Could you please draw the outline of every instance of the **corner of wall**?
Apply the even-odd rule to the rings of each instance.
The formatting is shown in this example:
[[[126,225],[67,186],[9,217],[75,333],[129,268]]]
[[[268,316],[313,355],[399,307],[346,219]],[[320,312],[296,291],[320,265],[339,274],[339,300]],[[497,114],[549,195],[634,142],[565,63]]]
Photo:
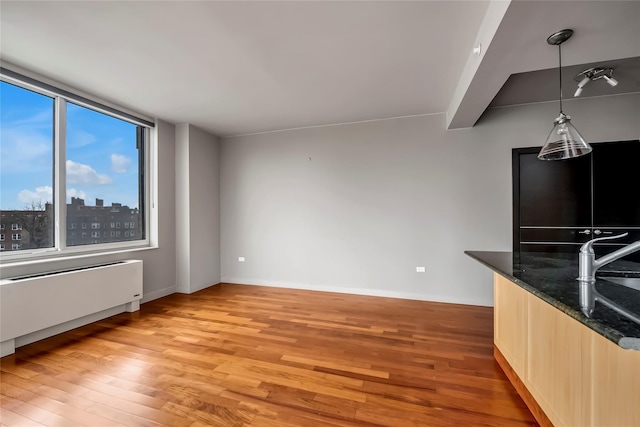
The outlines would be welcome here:
[[[175,134],[175,181],[176,193],[175,208],[176,224],[175,228],[176,268],[176,292],[188,293],[190,285],[189,265],[190,265],[189,259],[190,255],[189,248],[189,232],[190,228],[189,221],[189,187],[190,183],[189,176],[189,124],[176,125]]]

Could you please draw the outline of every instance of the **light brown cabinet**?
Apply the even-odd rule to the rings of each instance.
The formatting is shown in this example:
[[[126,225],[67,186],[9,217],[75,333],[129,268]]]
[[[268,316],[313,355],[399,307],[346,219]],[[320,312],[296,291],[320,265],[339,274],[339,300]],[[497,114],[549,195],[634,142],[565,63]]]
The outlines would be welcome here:
[[[502,369],[514,371],[519,380],[516,387],[530,406],[534,414],[544,412],[544,417],[536,416],[541,424],[550,423],[556,426],[597,427],[607,427],[640,426],[640,351],[623,349],[559,310],[500,275],[494,274],[495,303],[495,346],[509,365]]]
[[[500,350],[511,366],[521,378],[525,371],[525,366],[527,347],[527,298],[528,292],[501,276],[495,273],[494,278],[494,298],[495,302],[494,319],[494,343]]]

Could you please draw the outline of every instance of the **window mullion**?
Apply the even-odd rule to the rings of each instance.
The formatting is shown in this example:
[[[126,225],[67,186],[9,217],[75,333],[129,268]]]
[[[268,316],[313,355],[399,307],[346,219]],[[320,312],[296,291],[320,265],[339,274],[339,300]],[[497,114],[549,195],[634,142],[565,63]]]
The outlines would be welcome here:
[[[59,250],[64,250],[66,247],[67,236],[66,205],[66,100],[58,95],[55,99],[55,114],[54,127],[55,131],[54,144],[54,197],[55,219],[55,247]]]

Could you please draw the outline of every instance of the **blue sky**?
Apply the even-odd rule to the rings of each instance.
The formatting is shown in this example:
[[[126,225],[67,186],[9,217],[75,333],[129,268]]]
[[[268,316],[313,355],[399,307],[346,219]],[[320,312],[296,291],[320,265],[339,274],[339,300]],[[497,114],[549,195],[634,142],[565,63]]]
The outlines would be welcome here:
[[[136,125],[94,111],[68,102],[67,107],[67,155],[66,159],[67,177],[66,196],[69,203],[71,196],[83,198],[86,205],[95,205],[95,198],[102,198],[106,206],[114,202],[133,207],[138,207],[138,152],[136,148]],[[6,83],[0,82],[0,210],[22,209],[33,201],[52,201],[53,173],[53,99]]]

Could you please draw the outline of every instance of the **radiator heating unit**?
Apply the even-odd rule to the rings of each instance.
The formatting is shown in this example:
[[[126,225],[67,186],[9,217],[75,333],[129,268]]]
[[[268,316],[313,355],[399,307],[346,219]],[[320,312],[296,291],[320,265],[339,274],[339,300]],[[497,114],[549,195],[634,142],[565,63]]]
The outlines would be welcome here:
[[[80,326],[73,321],[111,309],[104,317],[125,311],[133,312],[138,310],[142,293],[143,273],[141,260],[127,260],[91,266],[4,279],[0,280],[0,357],[15,352],[15,347]],[[97,320],[92,318],[85,323]]]

